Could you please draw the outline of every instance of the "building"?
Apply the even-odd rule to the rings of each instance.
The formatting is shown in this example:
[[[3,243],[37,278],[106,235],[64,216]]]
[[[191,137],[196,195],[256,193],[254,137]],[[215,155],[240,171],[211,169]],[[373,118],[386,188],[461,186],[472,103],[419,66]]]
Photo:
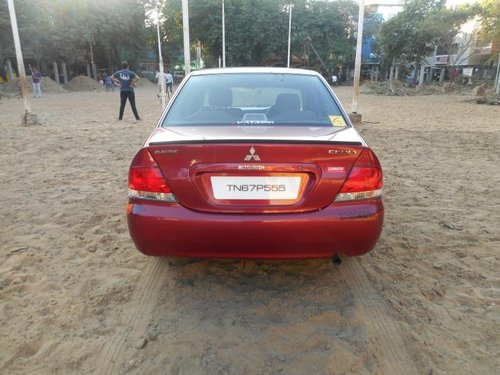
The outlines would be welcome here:
[[[426,69],[426,82],[439,79],[441,82],[446,78],[452,78],[461,74],[465,77],[480,80],[494,80],[496,74],[498,62],[498,55],[500,48],[499,41],[493,42],[489,41],[485,41],[481,34],[481,29],[477,20],[473,20],[463,25],[460,31],[455,38],[451,46],[449,46],[446,54],[436,49],[433,55],[426,58],[424,62]]]

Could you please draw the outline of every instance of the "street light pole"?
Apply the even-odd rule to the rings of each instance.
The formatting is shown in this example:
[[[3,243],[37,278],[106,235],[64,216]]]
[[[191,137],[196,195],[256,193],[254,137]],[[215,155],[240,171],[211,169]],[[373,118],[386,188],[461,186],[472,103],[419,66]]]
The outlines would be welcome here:
[[[288,45],[287,64],[288,69],[290,66],[291,47],[291,31],[292,13],[293,6],[290,1],[289,6],[289,19],[288,38]]]
[[[16,15],[13,0],[7,0],[8,5],[15,48],[16,52],[16,56],[19,74],[19,78],[21,85],[21,89],[24,105],[25,113],[23,117],[22,123],[25,125],[30,124],[37,124],[37,119],[35,114],[31,114],[31,105],[29,97],[29,93],[24,65],[23,55],[22,52],[19,35]]]
[[[222,0],[222,67],[225,68],[226,66],[226,53],[225,55],[226,50],[225,43],[225,5],[224,0]]]
[[[360,87],[361,59],[362,41],[363,33],[364,11],[364,0],[360,0],[359,3],[358,24],[356,49],[354,78],[353,87],[352,112],[353,116],[350,118],[356,120],[353,122],[361,122],[361,115],[357,114],[357,110]]]
[[[156,8],[157,14],[157,36],[158,42],[159,64],[159,75],[158,79],[160,80],[160,93],[161,99],[162,109],[164,109],[166,105],[165,94],[165,83],[164,68],[162,54],[161,46],[160,29],[160,8],[158,4]]]
[[[182,4],[183,26],[183,31],[184,51],[184,55],[185,73],[186,75],[190,73],[191,68],[190,53],[189,27],[189,17],[188,4],[188,0],[182,0]]]
[[[89,37],[89,41],[91,60],[91,65],[92,77],[94,80],[98,80],[96,65],[94,61],[93,47],[92,46],[93,40],[92,35],[91,33]]]
[[[500,92],[500,52],[498,56],[497,66],[496,83],[496,94],[498,95]]]

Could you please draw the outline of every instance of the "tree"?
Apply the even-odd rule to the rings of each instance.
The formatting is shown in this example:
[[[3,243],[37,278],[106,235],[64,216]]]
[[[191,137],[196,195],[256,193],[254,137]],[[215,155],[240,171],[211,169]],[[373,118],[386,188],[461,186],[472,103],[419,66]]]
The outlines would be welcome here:
[[[466,6],[450,9],[445,7],[445,0],[410,0],[405,3],[402,11],[382,25],[380,43],[382,48],[384,61],[389,62],[395,60],[402,62],[414,63],[418,66],[426,56],[430,55],[436,47],[450,45],[450,41],[455,37],[461,25],[477,13],[478,7]],[[416,74],[413,79],[416,80]]]
[[[0,63],[4,62],[4,59],[10,56],[15,56],[12,34],[12,29],[11,29],[9,12],[7,6],[7,1],[1,1],[0,4]]]
[[[228,66],[247,65],[261,65],[265,57],[281,43],[286,47],[287,16],[282,10],[282,1],[272,0],[225,0],[226,58]],[[190,26],[190,39],[194,45],[200,42],[204,58],[210,67],[217,65],[218,58],[222,55],[222,2],[218,0],[198,0],[190,2],[189,6]],[[182,48],[182,16],[180,2],[176,0],[167,0],[163,3],[162,12],[162,33],[165,37],[166,44],[164,49],[165,55],[178,55]]]
[[[143,51],[145,8],[135,0],[109,0],[105,1],[95,0],[16,0],[16,10],[21,42],[26,59],[32,59],[39,63],[43,61],[47,63],[59,60],[69,63],[86,63],[90,61],[90,47],[92,46],[94,54],[94,61],[100,65],[107,66],[111,60],[117,62],[124,57],[136,61]],[[0,3],[0,43],[2,58],[13,55],[12,34],[10,27],[10,21],[5,3]]]
[[[289,0],[225,0],[226,61],[228,66],[249,65],[263,65],[271,62],[286,65],[288,36]],[[357,5],[351,0],[330,1],[294,0],[292,23],[292,54],[302,59],[302,64],[319,68],[319,59],[341,65],[352,60],[354,42],[351,29],[357,13]],[[221,8],[222,4],[220,0],[196,0],[189,3],[190,27],[190,38],[193,44],[200,42],[205,60],[209,66],[217,65],[218,58],[222,55],[222,23]],[[165,0],[162,9],[162,33],[165,37],[166,45],[163,51],[167,55],[177,55],[182,49],[182,16],[179,0]],[[151,7],[149,0],[144,0]],[[313,49],[318,53],[318,58]]]
[[[335,2],[321,1],[304,1],[295,12],[296,16],[296,29],[294,35],[296,39],[296,43],[293,50],[310,59],[310,65],[317,70],[321,70],[318,60],[329,61],[329,66],[323,68],[330,71],[335,66],[347,65],[353,62],[355,41],[353,30],[355,24],[358,11],[357,5],[351,1],[339,1]]]
[[[481,4],[482,9],[481,16],[481,20],[484,36],[491,41],[495,41],[500,44],[500,2],[497,0],[483,0]]]
[[[155,24],[157,0],[16,0],[21,40],[26,57],[40,63],[49,64],[55,61],[63,61],[69,64],[85,64],[91,61],[91,49],[94,62],[99,66],[105,67],[126,59],[133,64],[146,54],[145,49],[156,51],[157,47],[156,28]],[[292,38],[292,55],[300,60],[300,65],[319,70],[352,63],[355,42],[353,30],[356,20],[357,6],[353,0],[330,1],[326,0],[293,0]],[[287,60],[289,5],[289,0],[225,0],[226,58],[228,66],[276,64],[285,65]],[[191,0],[189,4],[190,38],[193,46],[200,44],[203,57],[208,66],[216,66],[222,53],[222,31],[221,0]],[[183,38],[181,0],[162,0],[161,5],[161,24],[162,54],[170,65],[182,64]],[[14,56],[10,28],[5,3],[0,1],[0,59],[9,54]]]

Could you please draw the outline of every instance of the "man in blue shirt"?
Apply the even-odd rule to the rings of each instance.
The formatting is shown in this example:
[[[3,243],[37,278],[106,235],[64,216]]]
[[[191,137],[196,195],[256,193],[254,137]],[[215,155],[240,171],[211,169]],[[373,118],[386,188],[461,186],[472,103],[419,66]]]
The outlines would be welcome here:
[[[136,120],[140,120],[136,107],[135,100],[135,96],[134,87],[135,83],[140,79],[136,74],[128,69],[130,67],[126,61],[121,63],[122,70],[115,72],[112,76],[113,81],[120,86],[120,103],[119,120],[122,120],[125,106],[127,99],[129,100],[132,110]]]

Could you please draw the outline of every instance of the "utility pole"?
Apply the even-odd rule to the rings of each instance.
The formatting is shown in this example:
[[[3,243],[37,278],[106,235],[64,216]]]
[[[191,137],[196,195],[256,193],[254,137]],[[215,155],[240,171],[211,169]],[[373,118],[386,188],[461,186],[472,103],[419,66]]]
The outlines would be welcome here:
[[[190,73],[191,68],[190,53],[189,28],[189,17],[188,4],[188,0],[182,0],[182,5],[183,27],[183,31],[184,51],[184,55],[185,73],[186,75]]]
[[[500,92],[500,51],[499,54],[497,64],[496,84],[496,94],[498,95]]]
[[[351,116],[351,120],[355,123],[360,123],[362,120],[361,114],[357,113],[358,100],[360,91],[361,56],[362,44],[363,31],[364,13],[364,0],[360,0],[359,3],[358,24],[356,48],[355,67],[353,87],[352,111]]]
[[[22,122],[23,125],[27,125],[38,124],[36,115],[31,113],[31,105],[29,95],[30,95],[28,87],[24,65],[23,57],[21,48],[19,35],[16,15],[13,0],[7,0],[13,35],[16,53],[17,62],[19,73],[19,78],[21,85],[21,90],[24,104],[25,114],[23,115]]]
[[[164,68],[161,48],[160,27],[160,9],[158,4],[156,8],[157,14],[157,36],[158,42],[159,64],[159,75],[158,79],[160,80],[160,93],[161,99],[162,109],[164,109],[166,105],[165,94],[165,85]]]
[[[94,61],[93,46],[92,47],[93,41],[92,33],[91,35],[90,33],[89,40],[90,52],[91,60],[91,64],[92,78],[97,81],[98,81],[98,77],[97,72],[96,65]]]
[[[225,5],[224,0],[222,0],[222,67],[225,68],[226,66],[226,57],[225,36]]]
[[[288,45],[287,64],[288,69],[290,66],[291,48],[291,31],[292,13],[293,6],[290,1],[289,6],[289,19],[288,38]]]

